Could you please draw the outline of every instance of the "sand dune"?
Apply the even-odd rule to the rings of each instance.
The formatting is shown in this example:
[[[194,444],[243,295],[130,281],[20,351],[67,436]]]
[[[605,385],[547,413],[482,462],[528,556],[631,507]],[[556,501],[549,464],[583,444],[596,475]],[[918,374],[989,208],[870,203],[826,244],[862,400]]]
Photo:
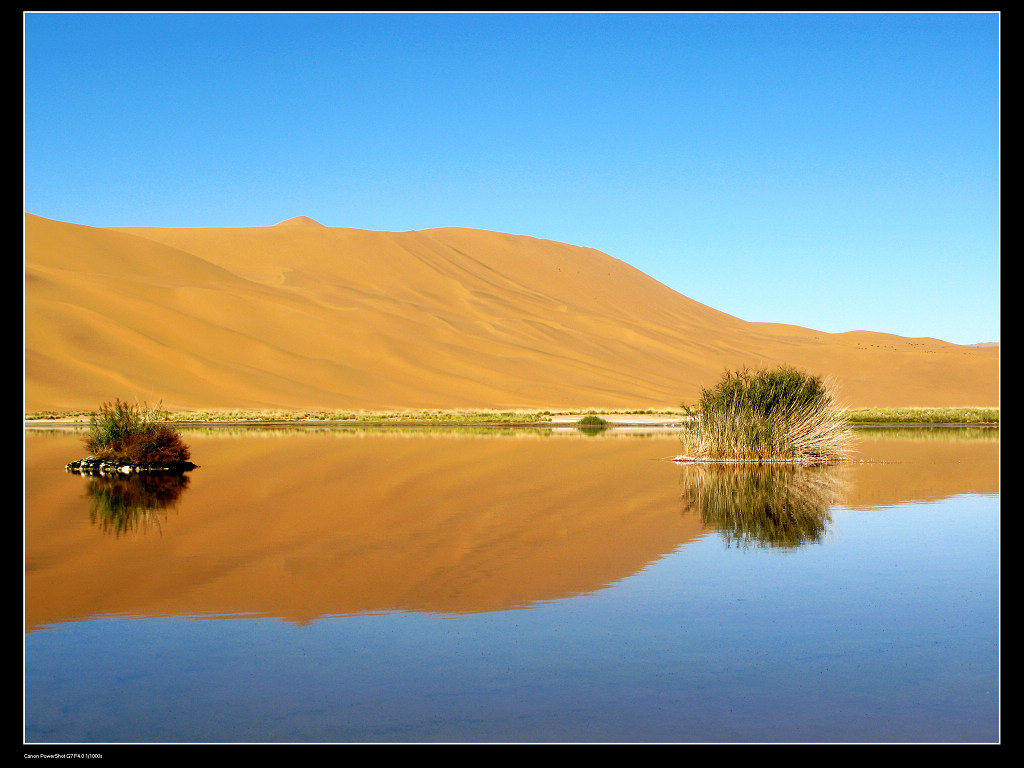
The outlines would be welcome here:
[[[161,402],[170,408],[674,408],[719,378],[723,369],[785,362],[835,378],[843,403],[851,407],[944,406],[994,406],[998,404],[998,347],[953,345],[937,340],[858,331],[836,335],[787,325],[747,322],[693,301],[621,261],[596,250],[522,236],[455,228],[392,233],[328,227],[302,216],[269,227],[181,229],[88,227],[25,215],[25,410],[92,408],[115,397]]]

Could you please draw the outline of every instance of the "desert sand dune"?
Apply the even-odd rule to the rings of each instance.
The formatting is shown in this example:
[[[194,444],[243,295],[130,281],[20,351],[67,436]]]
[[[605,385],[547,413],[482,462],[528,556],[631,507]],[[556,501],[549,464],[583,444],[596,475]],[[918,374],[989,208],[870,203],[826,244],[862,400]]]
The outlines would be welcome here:
[[[998,405],[998,347],[952,345],[938,340],[859,331],[834,335],[788,325],[746,322],[689,299],[625,263],[599,251],[536,238],[457,228],[392,233],[328,227],[302,216],[268,227],[182,229],[89,227],[25,215],[25,410],[31,411],[91,408],[115,397],[160,402],[168,408],[322,408],[369,409],[442,408],[663,408],[690,401],[727,368],[787,363],[835,378],[843,404],[852,407]]]

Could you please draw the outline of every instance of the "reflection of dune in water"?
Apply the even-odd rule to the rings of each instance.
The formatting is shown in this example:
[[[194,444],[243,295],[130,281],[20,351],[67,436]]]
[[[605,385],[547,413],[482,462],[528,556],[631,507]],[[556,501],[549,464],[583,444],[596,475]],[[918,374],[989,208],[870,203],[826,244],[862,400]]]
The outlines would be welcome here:
[[[64,473],[65,454],[77,451],[75,435],[27,440],[26,557],[35,567],[26,577],[26,626],[98,615],[274,616],[301,623],[327,616],[394,611],[419,611],[445,615],[520,608],[606,589],[704,533],[698,519],[679,517],[675,466],[663,460],[675,446],[675,437],[534,436],[499,437],[491,430],[468,430],[457,436],[403,429],[377,433],[246,431],[239,437],[225,429],[188,431],[187,439],[204,470],[193,476],[173,518],[162,522],[161,530],[107,537],[87,522],[90,502],[82,500],[83,479]]]
[[[830,508],[841,500],[845,492],[845,484],[837,467],[829,466],[808,467],[789,465],[693,465],[681,476],[682,496],[687,508],[699,514],[704,525],[717,528],[729,546],[739,547],[792,548],[821,541],[831,520]]]
[[[80,436],[73,431],[25,432],[25,611],[27,628],[96,615],[262,615],[303,623],[322,616],[400,610],[455,614],[523,607],[605,589],[714,531],[703,524],[699,504],[712,511],[730,493],[743,498],[734,475],[754,468],[681,466],[666,460],[679,449],[674,434],[624,435],[613,429],[594,439],[572,431],[549,436],[530,430],[465,429],[454,435],[416,429],[351,430],[188,428],[188,441],[204,469],[192,478],[173,518],[163,520],[160,532],[102,535],[88,519],[89,502],[82,498],[84,480],[64,472],[65,463],[80,452]],[[830,469],[849,486],[841,503],[847,509],[878,510],[909,501],[928,501],[965,493],[999,493],[999,440],[956,440],[954,429],[933,440],[921,429],[900,440],[888,429],[872,435],[859,431],[861,461]],[[828,468],[775,467],[803,480],[824,480]],[[692,514],[680,514],[680,480],[690,492]],[[790,498],[805,486],[789,484]]]

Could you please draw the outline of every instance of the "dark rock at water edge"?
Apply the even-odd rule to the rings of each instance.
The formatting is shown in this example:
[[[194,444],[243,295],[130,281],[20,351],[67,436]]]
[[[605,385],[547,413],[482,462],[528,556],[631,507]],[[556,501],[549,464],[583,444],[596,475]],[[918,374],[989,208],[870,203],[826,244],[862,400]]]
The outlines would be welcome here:
[[[194,469],[199,466],[189,461],[177,461],[154,464],[142,464],[124,461],[100,459],[90,456],[79,460],[70,462],[66,466],[66,470],[73,473],[87,475],[128,474],[146,472],[155,473],[180,474]]]

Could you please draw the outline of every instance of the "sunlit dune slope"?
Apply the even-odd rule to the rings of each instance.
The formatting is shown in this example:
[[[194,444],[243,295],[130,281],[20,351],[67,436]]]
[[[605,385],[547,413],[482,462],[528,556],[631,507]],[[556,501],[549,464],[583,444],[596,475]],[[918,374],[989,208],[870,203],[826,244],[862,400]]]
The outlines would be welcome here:
[[[746,322],[695,302],[619,260],[595,250],[534,238],[458,228],[405,232],[379,232],[323,226],[304,216],[269,227],[184,229],[87,227],[25,215],[25,408],[29,411],[89,408],[116,397],[144,400],[175,408],[674,408],[720,377],[723,369],[786,362],[835,378],[843,404],[851,406],[993,406],[998,404],[998,348],[966,346],[866,332],[830,334],[792,326]]]

